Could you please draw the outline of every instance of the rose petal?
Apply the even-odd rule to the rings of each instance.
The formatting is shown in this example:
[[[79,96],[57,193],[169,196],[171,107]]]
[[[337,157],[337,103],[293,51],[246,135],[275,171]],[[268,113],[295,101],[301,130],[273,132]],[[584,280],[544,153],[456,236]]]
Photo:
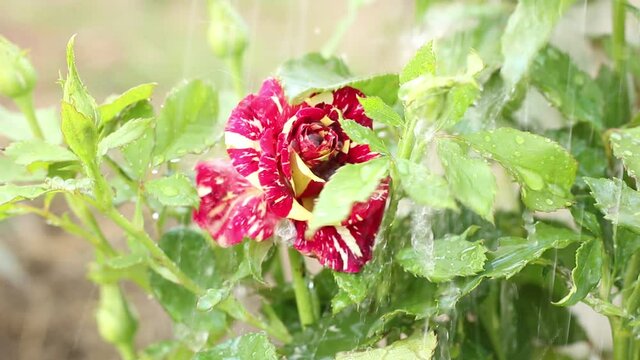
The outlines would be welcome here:
[[[333,100],[332,105],[341,111],[344,118],[346,119],[353,120],[362,125],[369,128],[372,128],[372,120],[366,116],[363,108],[358,99],[360,97],[366,97],[361,91],[351,87],[343,87],[333,92]]]
[[[214,240],[222,246],[230,246],[241,242],[246,237],[259,241],[269,238],[273,234],[278,218],[267,211],[267,204],[264,198],[264,193],[251,185],[248,181],[238,174],[231,164],[220,161],[214,161],[196,164],[196,179],[197,189],[201,199],[200,206],[193,214],[194,221],[202,228],[208,231]]]
[[[229,156],[238,173],[246,178],[256,187],[260,187],[257,177],[258,165],[262,151],[260,141],[266,129],[275,129],[278,133],[285,121],[289,116],[292,110],[285,100],[283,89],[277,80],[271,78],[264,82],[258,94],[251,94],[244,98],[232,112],[225,128],[225,142]]]
[[[295,199],[293,191],[278,169],[275,155],[269,154],[263,154],[260,160],[259,180],[265,193],[265,198],[269,205],[269,209],[276,215],[282,217],[304,221],[311,219],[311,212],[305,208]]]

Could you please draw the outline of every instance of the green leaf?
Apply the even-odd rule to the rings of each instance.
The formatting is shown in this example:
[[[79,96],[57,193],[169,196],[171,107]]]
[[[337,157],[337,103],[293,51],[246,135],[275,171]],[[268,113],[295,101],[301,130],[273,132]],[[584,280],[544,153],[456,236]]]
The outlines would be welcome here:
[[[66,142],[71,150],[78,156],[83,163],[88,164],[94,164],[96,160],[97,148],[97,134],[94,122],[81,113],[77,111],[71,104],[63,101],[61,110],[62,118],[62,132]]]
[[[605,218],[614,224],[626,227],[635,232],[640,234],[640,193],[630,188],[621,180],[616,178],[612,179],[605,179],[585,178],[585,181],[591,190],[591,193],[596,201],[596,207],[603,213]]]
[[[564,148],[547,138],[510,128],[500,128],[495,130],[480,132],[464,136],[464,140],[486,157],[495,160],[511,173],[518,183],[522,185],[521,193],[524,204],[531,209],[541,211],[553,211],[570,205],[572,199],[571,188],[575,181],[577,166],[577,162]]]
[[[355,121],[351,120],[342,120],[340,123],[342,128],[347,134],[352,141],[358,144],[368,144],[371,150],[378,153],[387,154],[388,150],[383,140],[371,129],[361,125]]]
[[[428,169],[421,164],[412,162],[404,159],[396,159],[395,163],[400,177],[398,180],[407,194],[415,203],[435,208],[444,209],[446,208],[456,210],[458,209],[452,194],[449,188],[449,185],[443,177],[430,173]]]
[[[403,84],[424,74],[435,75],[436,69],[436,56],[433,47],[433,42],[431,41],[419,49],[413,57],[405,66],[399,76],[400,84]]]
[[[493,208],[497,187],[495,178],[488,164],[483,160],[469,157],[456,142],[446,139],[439,139],[437,143],[438,154],[445,171],[445,175],[448,181],[450,190],[457,199],[463,204],[481,216],[489,221],[493,222]]]
[[[480,87],[476,80],[477,75],[483,68],[482,60],[474,52],[470,52],[467,57],[467,65],[465,73],[452,76],[437,76],[427,73],[403,84],[399,91],[399,96],[405,106],[405,117],[409,118],[416,117],[428,123],[430,131],[435,131],[453,126],[459,122],[480,93]]]
[[[640,127],[635,128],[621,129],[614,130],[609,137],[612,147],[613,153],[617,158],[621,159],[630,176],[634,177],[636,180],[640,180]]]
[[[588,74],[577,67],[572,61],[569,55],[551,46],[547,46],[536,58],[533,64],[531,72],[531,81],[552,104],[561,111],[563,115],[572,121],[585,122],[589,123],[597,129],[602,129],[603,125],[602,121],[604,101],[604,97],[597,83]]]
[[[28,140],[33,139],[33,134],[24,115],[18,112],[12,112],[0,106],[0,134],[11,140],[15,141]],[[60,123],[58,119],[59,111],[54,107],[36,109],[36,116],[40,127],[45,137],[45,141],[51,144],[62,144],[62,135],[60,131]]]
[[[373,96],[371,97],[365,97],[358,99],[365,112],[365,114],[375,122],[381,123],[393,127],[404,127],[404,121],[401,116],[397,113],[379,97]]]
[[[269,342],[269,340],[265,333],[250,333],[227,341],[210,349],[198,352],[193,358],[193,360],[223,360],[228,359],[249,360],[253,359],[276,360],[278,359],[275,346]]]
[[[262,266],[265,261],[275,249],[274,245],[272,241],[263,241],[259,242],[255,241],[246,241],[244,246],[245,250],[245,258],[248,263],[249,272],[255,280],[264,283],[262,272]]]
[[[338,293],[332,300],[332,309],[334,314],[340,311],[350,304],[360,304],[367,296],[368,287],[365,278],[360,274],[351,274],[347,273],[333,272],[334,279],[339,289]]]
[[[338,353],[335,360],[390,360],[403,359],[430,360],[434,354],[437,343],[437,339],[434,333],[430,332],[422,336],[415,336],[403,340],[399,340],[383,348],[373,349],[358,352]]]
[[[158,165],[166,161],[191,153],[200,153],[212,145],[217,137],[214,133],[218,108],[218,101],[217,94],[211,86],[200,80],[195,80],[175,87],[168,96],[157,118],[155,130],[156,138],[153,161],[154,165]]]
[[[0,184],[5,183],[11,183],[33,181],[42,181],[46,176],[46,171],[43,169],[37,169],[33,171],[24,166],[16,164],[12,159],[4,156],[0,156],[0,173]]]
[[[68,74],[63,86],[63,102],[69,104],[79,112],[94,123],[99,122],[99,113],[97,110],[97,105],[95,99],[88,93],[86,88],[82,82],[76,68],[74,51],[75,35],[69,40],[67,47],[67,58]]]
[[[389,167],[389,159],[385,157],[381,157],[364,163],[354,164],[348,164],[340,168],[334,173],[326,184],[321,192],[313,210],[313,216],[309,223],[309,231],[313,231],[323,226],[339,223],[348,216],[354,203],[367,201],[373,193],[379,186],[382,179],[387,175]]]
[[[11,143],[5,150],[5,155],[13,159],[14,163],[20,165],[29,165],[36,162],[56,162],[77,160],[77,157],[70,151],[63,147],[45,142],[41,140],[33,139],[29,140],[16,142]]]
[[[361,90],[366,96],[379,96],[385,103],[394,104],[397,98],[398,76],[394,74],[388,74],[362,78],[353,77],[342,60],[332,57],[328,59],[317,53],[311,53],[300,58],[291,60],[283,64],[278,71],[278,76],[284,86],[285,94],[291,103],[299,103],[313,93],[328,91],[348,86]]]
[[[6,184],[4,185],[0,185],[0,205],[11,203],[24,200],[32,200],[44,194],[50,190],[41,185],[26,185],[22,186],[11,184]]]
[[[149,83],[145,84],[139,85],[128,90],[122,94],[107,102],[99,106],[98,110],[103,124],[112,120],[123,110],[129,106],[143,100],[149,99],[152,95],[157,83]]]
[[[627,87],[622,85],[627,83],[619,73],[615,71],[606,65],[602,65],[597,76],[596,81],[600,87],[605,98],[603,116],[604,128],[616,128],[628,123],[631,117],[630,108],[630,98]],[[636,63],[632,61],[628,63]]]
[[[199,298],[196,306],[199,311],[209,311],[224,300],[230,295],[232,289],[231,286],[224,286],[224,284],[221,288],[207,289],[204,295]]]
[[[576,304],[587,296],[590,291],[599,283],[602,273],[602,262],[604,256],[602,242],[600,239],[592,239],[581,244],[576,253],[576,264],[572,272],[572,277],[573,283],[569,293],[555,304],[562,306],[571,306]]]
[[[502,38],[502,53],[504,57],[504,64],[501,70],[502,75],[512,87],[521,80],[538,52],[547,42],[558,20],[575,0],[519,0],[516,8],[510,17]]]
[[[197,206],[199,202],[199,198],[195,188],[191,180],[182,174],[177,173],[171,176],[152,180],[146,183],[145,188],[147,193],[158,200],[163,206],[184,206],[193,207]]]
[[[470,242],[466,240],[469,231],[465,231],[462,235],[457,235],[435,240],[431,249],[425,246],[424,248],[414,246],[402,249],[396,256],[397,262],[407,271],[419,276],[427,278],[432,282],[446,282],[451,280],[456,277],[470,276],[478,273],[483,270],[486,257],[487,250],[481,241]],[[471,227],[471,231],[475,231]]]
[[[123,146],[122,151],[126,165],[126,168],[128,172],[133,178],[141,180],[145,178],[151,166],[152,158],[152,154],[155,142],[155,136],[154,129],[150,127],[146,129],[144,133],[137,139],[130,143]]]
[[[149,118],[143,119],[134,119],[127,122],[122,126],[101,140],[98,145],[98,156],[104,156],[111,149],[123,146],[132,142],[145,134],[150,126],[153,119]]]
[[[162,249],[179,267],[182,271],[202,288],[221,288],[225,277],[229,275],[225,261],[236,261],[229,249],[225,253],[226,258],[216,254],[205,237],[201,233],[185,228],[178,228],[165,233],[159,241],[159,245]],[[206,331],[214,334],[224,332],[227,325],[225,314],[216,309],[206,312],[201,312],[196,309],[197,298],[194,294],[182,287],[166,279],[156,272],[150,272],[150,285],[154,296],[167,312],[174,322],[183,324],[196,331]]]
[[[553,248],[564,248],[574,242],[589,240],[588,236],[582,235],[565,228],[558,227],[539,222],[535,224],[535,229],[527,239],[516,237],[503,237],[498,240],[499,245],[496,251],[489,253],[489,260],[485,264],[485,270],[480,276],[491,278],[506,278],[508,279],[519,272],[528,264],[538,259],[547,250]]]

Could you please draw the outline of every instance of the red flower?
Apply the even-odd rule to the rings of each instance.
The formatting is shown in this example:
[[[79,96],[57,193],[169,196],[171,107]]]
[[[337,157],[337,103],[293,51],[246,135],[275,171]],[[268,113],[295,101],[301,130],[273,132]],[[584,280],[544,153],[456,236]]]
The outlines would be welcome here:
[[[317,257],[322,264],[338,271],[357,272],[370,259],[375,237],[381,222],[388,193],[388,181],[383,181],[367,202],[355,204],[349,217],[341,223],[319,229],[312,238],[305,238],[306,222],[311,219],[314,202],[326,182],[337,169],[346,164],[366,162],[380,155],[370,150],[368,145],[353,143],[338,123],[341,118],[352,120],[371,129],[372,121],[365,114],[358,100],[363,94],[354,88],[346,87],[330,92],[316,94],[298,106],[286,103],[283,90],[276,79],[267,79],[258,94],[249,95],[238,104],[231,114],[225,130],[225,141],[234,169],[222,163],[203,163],[196,166],[198,188],[201,198],[200,208],[194,213],[194,219],[203,228],[207,229],[220,245],[227,246],[241,242],[244,236],[259,241],[271,237],[277,219],[284,218],[293,221],[297,234],[294,247],[303,253]]]

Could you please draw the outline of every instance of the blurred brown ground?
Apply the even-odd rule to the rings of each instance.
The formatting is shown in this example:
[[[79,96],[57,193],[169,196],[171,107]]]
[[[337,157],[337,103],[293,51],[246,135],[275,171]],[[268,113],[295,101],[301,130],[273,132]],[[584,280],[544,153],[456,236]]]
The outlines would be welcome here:
[[[204,0],[121,0],[99,1],[45,0],[0,0],[0,34],[28,50],[39,75],[35,98],[38,106],[58,106],[62,93],[56,81],[66,70],[64,51],[68,39],[76,33],[76,58],[81,77],[97,101],[141,83],[158,82],[154,103],[160,104],[166,92],[183,78],[205,78],[222,87],[228,86],[227,69],[209,52],[205,35],[207,20]],[[92,249],[82,241],[46,224],[35,216],[25,216],[0,222],[0,359],[39,360],[56,359],[117,359],[117,353],[98,336],[93,315],[98,293],[85,276],[88,264],[93,258]],[[272,0],[244,0],[235,2],[250,26],[251,41],[245,60],[250,89],[254,89],[284,60],[310,51],[318,51],[331,35],[336,25],[346,14],[348,1]],[[340,45],[338,55],[344,55],[355,73],[364,74],[396,70],[415,48],[406,34],[413,21],[413,0],[381,0],[363,8]],[[141,318],[137,341],[142,346],[171,336],[171,323],[157,304],[133,286],[126,286]],[[107,225],[106,232],[117,244],[123,234]],[[6,99],[0,99],[0,105],[14,109]],[[0,137],[0,147],[7,142]]]

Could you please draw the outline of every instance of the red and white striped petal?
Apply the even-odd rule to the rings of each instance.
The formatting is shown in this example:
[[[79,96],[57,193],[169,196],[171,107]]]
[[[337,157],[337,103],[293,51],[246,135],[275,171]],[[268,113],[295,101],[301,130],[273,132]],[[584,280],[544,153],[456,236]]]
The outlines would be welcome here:
[[[279,219],[267,211],[267,204],[262,191],[252,186],[246,179],[239,175],[231,164],[220,161],[213,161],[196,164],[196,185],[201,200],[199,208],[193,212],[193,219],[200,227],[208,231],[217,243],[225,247],[240,243],[246,237],[258,241],[270,238]]]
[[[366,116],[363,108],[358,99],[360,97],[366,97],[361,91],[351,87],[344,87],[333,92],[333,100],[332,105],[341,111],[344,119],[353,120],[365,127],[372,128],[372,120]]]
[[[256,187],[260,187],[257,172],[262,151],[260,142],[266,129],[280,129],[292,110],[285,100],[282,86],[274,79],[267,79],[257,94],[251,94],[244,98],[232,112],[225,128],[225,143],[233,164],[239,174],[245,177]]]
[[[364,265],[371,259],[372,250],[375,242],[375,238],[380,226],[384,212],[388,195],[388,180],[385,180],[367,202],[359,203],[354,205],[351,215],[343,222],[342,226],[328,226],[319,229],[311,239],[305,239],[305,233],[308,223],[300,221],[294,221],[297,232],[294,247],[304,254],[315,256],[323,266],[326,266],[336,271],[352,273],[359,272]]]
[[[265,198],[269,205],[269,209],[277,216],[287,218],[303,221],[308,221],[311,217],[311,212],[300,204],[294,195],[294,191],[278,170],[278,165],[275,154],[263,154],[260,161],[259,179],[265,194]]]

